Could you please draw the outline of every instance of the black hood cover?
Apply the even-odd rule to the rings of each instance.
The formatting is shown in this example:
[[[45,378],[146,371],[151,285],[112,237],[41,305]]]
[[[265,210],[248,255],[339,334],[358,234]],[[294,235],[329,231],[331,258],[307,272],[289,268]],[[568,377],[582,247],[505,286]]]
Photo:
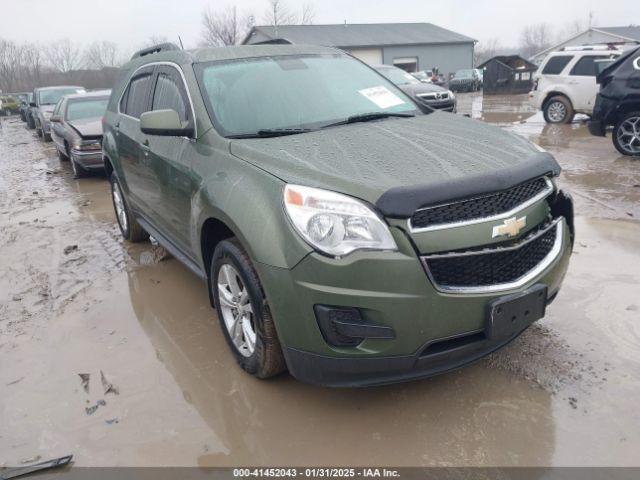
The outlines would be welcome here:
[[[560,174],[561,168],[553,156],[545,152],[541,152],[532,155],[528,162],[516,164],[496,171],[457,178],[414,186],[392,188],[384,193],[375,204],[384,216],[395,218],[408,218],[418,209],[471,198],[492,193],[503,191],[530,180],[546,175],[556,176]]]

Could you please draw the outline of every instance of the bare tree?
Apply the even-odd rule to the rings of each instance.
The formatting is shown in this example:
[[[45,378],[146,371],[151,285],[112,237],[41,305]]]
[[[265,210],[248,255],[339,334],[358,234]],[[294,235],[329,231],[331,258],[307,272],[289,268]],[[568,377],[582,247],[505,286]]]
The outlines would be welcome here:
[[[21,89],[25,90],[25,85],[29,89],[41,84],[41,80],[44,67],[43,49],[38,44],[25,44],[22,49],[21,81],[22,85]]]
[[[288,7],[283,0],[268,0],[269,5],[265,13],[264,18],[265,23],[272,26],[277,27],[281,25],[289,25],[298,23],[297,21],[297,17]]]
[[[3,91],[14,91],[20,79],[20,69],[22,57],[22,50],[18,45],[11,41],[0,39],[0,88]]]
[[[46,54],[50,64],[56,70],[64,74],[65,74],[78,69],[82,66],[82,54],[80,48],[68,39],[62,39],[50,44],[46,50]]]
[[[549,24],[543,23],[538,23],[540,24],[529,25],[525,27],[520,36],[520,49],[523,56],[528,58],[550,47],[553,41],[553,29]]]
[[[300,24],[305,25],[309,25],[313,24],[315,17],[315,8],[314,4],[310,3],[306,3],[302,5],[302,10],[300,20]]]
[[[474,49],[474,65],[477,66],[494,57],[499,54],[500,51],[503,50],[497,38],[491,38],[484,41],[482,41],[477,44]]]
[[[202,22],[201,45],[208,46],[218,47],[222,46],[235,45],[241,42],[249,29],[253,26],[254,20],[252,15],[239,15],[236,7],[233,6],[217,12],[208,7],[202,14]]]
[[[96,41],[88,46],[84,54],[84,60],[87,68],[99,70],[108,67],[118,67],[122,62],[119,53],[118,47],[114,42],[106,41]]]

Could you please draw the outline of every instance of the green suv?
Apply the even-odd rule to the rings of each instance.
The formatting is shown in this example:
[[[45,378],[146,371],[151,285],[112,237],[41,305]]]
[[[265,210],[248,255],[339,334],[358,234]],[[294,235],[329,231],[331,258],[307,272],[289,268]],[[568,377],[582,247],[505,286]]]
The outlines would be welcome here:
[[[262,379],[287,370],[299,380],[330,386],[356,386],[382,384],[430,376],[465,365],[505,345],[541,316],[557,293],[568,266],[574,235],[572,201],[554,183],[561,170],[553,157],[526,140],[504,130],[454,114],[425,111],[379,73],[340,50],[315,46],[259,45],[185,51],[165,43],[136,53],[112,93],[104,120],[103,157],[111,183],[114,208],[123,237],[133,242],[152,237],[206,282],[226,340],[242,369]]]

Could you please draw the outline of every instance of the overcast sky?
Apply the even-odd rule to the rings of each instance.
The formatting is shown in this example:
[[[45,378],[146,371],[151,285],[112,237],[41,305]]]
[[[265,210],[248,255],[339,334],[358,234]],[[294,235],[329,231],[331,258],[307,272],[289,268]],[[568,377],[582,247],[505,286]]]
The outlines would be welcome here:
[[[205,7],[219,8],[235,4],[240,11],[255,14],[259,25],[267,5],[267,0],[156,0],[0,0],[1,37],[12,40],[45,42],[49,39],[67,37],[74,41],[86,43],[95,40],[108,40],[116,42],[126,51],[135,50],[151,36],[164,36],[175,41],[180,34],[186,48],[195,47],[199,41],[201,14]],[[343,23],[404,22],[430,22],[483,41],[492,38],[498,38],[502,46],[516,45],[523,25],[547,21],[562,32],[574,19],[588,23],[589,12],[593,12],[594,26],[612,26],[640,24],[640,11],[637,0],[357,0],[314,0],[315,23]],[[291,10],[298,11],[306,1],[285,0]]]

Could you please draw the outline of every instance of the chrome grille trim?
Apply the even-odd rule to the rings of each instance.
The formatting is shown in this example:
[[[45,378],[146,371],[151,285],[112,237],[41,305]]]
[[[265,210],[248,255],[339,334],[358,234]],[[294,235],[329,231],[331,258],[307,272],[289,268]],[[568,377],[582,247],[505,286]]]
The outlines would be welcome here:
[[[500,214],[484,217],[456,222],[438,224],[430,226],[416,228],[412,226],[411,217],[407,221],[408,230],[412,233],[419,233],[467,226],[481,223],[502,220],[516,215],[525,209],[540,201],[548,196],[553,192],[555,187],[548,177],[544,177],[547,184],[547,188],[528,200],[508,211]],[[457,203],[460,201],[452,202],[419,209],[415,212]],[[483,198],[494,194],[492,194],[475,197],[477,199]],[[475,200],[474,198],[460,200],[465,201]]]
[[[552,222],[548,227],[527,238],[522,242],[512,247],[500,247],[476,251],[468,251],[426,255],[421,257],[421,262],[425,270],[430,281],[439,292],[446,293],[469,294],[484,294],[505,291],[519,288],[527,284],[549,267],[557,258],[561,254],[564,237],[564,217],[559,217]],[[471,287],[467,286],[443,285],[437,283],[429,269],[427,261],[435,258],[456,257],[468,255],[479,255],[519,249],[548,232],[552,228],[556,228],[556,235],[553,247],[544,259],[534,268],[518,279],[512,282],[499,284],[478,286]]]

